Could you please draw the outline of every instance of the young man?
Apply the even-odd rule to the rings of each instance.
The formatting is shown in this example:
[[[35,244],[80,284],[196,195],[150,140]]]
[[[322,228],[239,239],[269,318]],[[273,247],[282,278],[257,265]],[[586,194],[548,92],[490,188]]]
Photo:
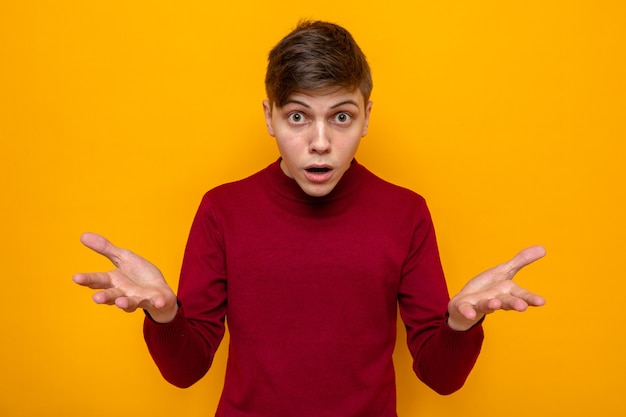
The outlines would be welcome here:
[[[276,139],[281,159],[246,179],[210,190],[203,198],[189,234],[177,296],[154,265],[126,250],[115,247],[102,236],[83,234],[83,244],[110,259],[118,268],[110,273],[75,274],[75,283],[101,290],[92,296],[98,304],[113,304],[129,312],[142,307],[146,312],[144,332],[147,345],[164,378],[184,388],[198,381],[208,370],[228,323],[230,334],[229,355],[223,392],[217,416],[334,416],[396,416],[394,369],[392,364],[398,305],[404,322],[417,376],[440,394],[451,393],[462,386],[479,353],[483,337],[481,322],[485,315],[499,309],[520,311],[544,304],[544,299],[517,286],[511,279],[519,269],[544,255],[543,247],[526,248],[512,260],[476,276],[450,301],[441,267],[432,222],[424,200],[416,193],[381,180],[354,159],[361,138],[366,134],[370,117],[372,80],[366,59],[350,34],[338,25],[322,22],[303,22],[270,52],[266,80],[268,100],[262,102],[268,131]]]

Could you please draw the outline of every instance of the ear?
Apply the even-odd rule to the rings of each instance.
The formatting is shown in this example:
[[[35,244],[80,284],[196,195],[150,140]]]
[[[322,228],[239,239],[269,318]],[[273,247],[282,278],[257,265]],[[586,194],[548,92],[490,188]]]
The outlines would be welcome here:
[[[263,100],[263,107],[266,125],[269,135],[273,137],[275,136],[274,130],[272,124],[272,106],[269,102],[268,100]]]
[[[362,137],[366,136],[368,129],[371,111],[373,105],[373,101],[369,101],[366,103],[365,110],[365,118],[362,133]]]

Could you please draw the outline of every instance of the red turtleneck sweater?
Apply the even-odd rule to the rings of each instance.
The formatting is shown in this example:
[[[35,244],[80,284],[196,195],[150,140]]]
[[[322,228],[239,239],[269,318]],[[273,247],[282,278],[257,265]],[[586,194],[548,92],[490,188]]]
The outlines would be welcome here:
[[[442,395],[461,388],[480,351],[483,335],[480,324],[466,332],[454,332],[444,322],[449,298],[439,258],[433,226],[424,199],[413,192],[381,180],[355,161],[329,196],[308,197],[293,180],[283,174],[278,161],[246,179],[214,188],[204,196],[192,226],[182,266],[178,295],[182,307],[173,323],[159,324],[146,317],[144,332],[148,347],[163,376],[174,385],[186,388],[207,373],[224,333],[225,319],[229,325],[230,343],[224,387],[216,415],[226,417],[273,417],[287,416],[396,417],[395,382],[392,355],[395,344],[398,306],[407,329],[409,349],[414,359],[413,369],[421,380]]]

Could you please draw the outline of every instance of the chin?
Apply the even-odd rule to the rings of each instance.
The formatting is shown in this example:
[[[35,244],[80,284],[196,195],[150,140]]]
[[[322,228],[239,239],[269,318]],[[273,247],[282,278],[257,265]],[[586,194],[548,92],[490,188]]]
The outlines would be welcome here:
[[[331,193],[335,187],[336,184],[313,185],[307,184],[301,184],[300,186],[303,191],[308,195],[312,197],[323,197]]]

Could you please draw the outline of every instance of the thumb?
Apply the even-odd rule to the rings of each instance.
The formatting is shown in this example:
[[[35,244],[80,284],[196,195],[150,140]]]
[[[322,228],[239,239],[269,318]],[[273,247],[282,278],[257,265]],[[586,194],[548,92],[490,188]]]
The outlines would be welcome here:
[[[540,259],[546,255],[546,249],[542,246],[532,246],[521,251],[513,258],[505,264],[507,272],[506,278],[510,280],[524,267]]]
[[[117,267],[119,267],[121,262],[121,249],[112,244],[109,240],[102,236],[91,232],[86,232],[81,235],[80,239],[81,243],[90,249],[106,257]]]

